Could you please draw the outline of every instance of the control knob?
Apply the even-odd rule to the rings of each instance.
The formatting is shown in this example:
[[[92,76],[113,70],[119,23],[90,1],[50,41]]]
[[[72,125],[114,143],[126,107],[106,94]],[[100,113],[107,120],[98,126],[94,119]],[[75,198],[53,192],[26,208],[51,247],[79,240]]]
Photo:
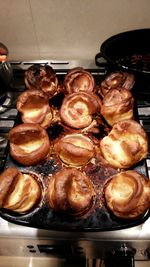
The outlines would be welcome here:
[[[106,255],[105,264],[106,267],[134,267],[134,255],[136,252],[136,250],[134,248],[126,246],[126,244],[122,244],[119,248],[114,249],[109,255]]]

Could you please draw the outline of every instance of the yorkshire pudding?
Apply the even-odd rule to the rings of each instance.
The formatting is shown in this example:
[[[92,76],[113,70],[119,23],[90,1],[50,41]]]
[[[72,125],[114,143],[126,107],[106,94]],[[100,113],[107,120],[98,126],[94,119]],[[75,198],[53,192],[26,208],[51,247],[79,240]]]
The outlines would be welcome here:
[[[126,219],[134,219],[144,214],[150,207],[150,183],[148,179],[143,175],[133,170],[129,170],[127,171],[121,172],[113,176],[106,184],[104,188],[104,193],[107,207],[118,217]]]
[[[56,211],[64,212],[69,215],[79,216],[83,216],[84,215],[90,210],[93,205],[94,202],[95,192],[93,185],[90,179],[84,174],[78,170],[74,168],[64,168],[58,172],[53,176],[50,179],[47,192],[47,198],[49,206]]]
[[[148,140],[147,135],[145,131],[141,125],[137,122],[133,120],[124,120],[114,124],[114,125],[108,136],[105,136],[100,142],[100,148],[103,156],[111,166],[118,168],[122,168],[124,169],[129,168],[143,159],[146,158],[148,151]]]
[[[66,96],[63,101],[60,111],[60,116],[63,123],[72,128],[78,129],[82,129],[90,125],[93,119],[93,115],[99,112],[100,112],[101,102],[100,98],[94,93],[79,92],[77,93],[73,93]]]
[[[116,122],[127,119],[133,119],[133,115],[134,99],[130,91],[126,89],[122,88],[120,90],[114,89],[109,90],[109,91],[104,97],[102,101],[101,109],[101,113],[109,125],[113,126]]]
[[[91,139],[87,136],[82,134],[74,133],[72,134],[67,134],[63,136],[57,140],[56,141],[54,145],[54,149],[55,153],[61,160],[63,162],[69,165],[80,166],[86,164],[94,155],[94,145]]]
[[[50,143],[49,138],[45,129],[44,129],[39,125],[37,124],[25,123],[17,126],[11,129],[8,134],[8,138],[10,147],[10,155],[18,162],[24,165],[35,165],[46,159],[49,156],[50,152]]]
[[[58,80],[56,75],[52,67],[48,65],[43,65],[45,66],[38,64],[34,64],[25,71],[24,78],[25,84],[28,90],[29,89],[36,89],[41,90],[48,95],[49,98],[53,96],[58,93]]]
[[[0,178],[0,207],[4,208],[21,213],[25,213],[30,211],[40,200],[41,196],[41,188],[38,181],[36,176],[30,173],[25,173],[21,172],[15,168],[11,167],[6,169],[5,169],[3,173],[1,173]]]
[[[81,91],[88,92],[93,92],[95,89],[95,82],[93,77],[91,73],[85,70],[81,67],[77,67],[68,71],[68,72],[65,77],[64,81],[64,85],[65,89],[68,93],[76,93]]]
[[[133,87],[135,82],[135,78],[133,74],[121,71],[116,72],[118,71],[110,73],[102,82],[101,85],[101,89],[103,96],[111,89],[115,89],[124,88],[128,90],[131,90]]]
[[[40,124],[43,128],[47,128],[51,124],[53,116],[52,113],[52,111],[49,105],[49,100],[46,94],[45,95],[42,91],[36,90],[27,90],[20,94],[20,95],[17,100],[17,110],[22,113],[21,114],[22,121],[25,123],[36,123]]]

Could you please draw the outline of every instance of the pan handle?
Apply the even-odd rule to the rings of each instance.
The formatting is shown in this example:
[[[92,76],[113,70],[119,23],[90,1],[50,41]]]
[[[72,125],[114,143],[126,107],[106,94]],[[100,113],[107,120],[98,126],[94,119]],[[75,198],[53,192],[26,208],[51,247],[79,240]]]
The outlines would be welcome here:
[[[99,67],[100,67],[102,71],[106,71],[108,66],[108,64],[106,60],[104,58],[100,52],[96,54],[95,59],[95,64]]]

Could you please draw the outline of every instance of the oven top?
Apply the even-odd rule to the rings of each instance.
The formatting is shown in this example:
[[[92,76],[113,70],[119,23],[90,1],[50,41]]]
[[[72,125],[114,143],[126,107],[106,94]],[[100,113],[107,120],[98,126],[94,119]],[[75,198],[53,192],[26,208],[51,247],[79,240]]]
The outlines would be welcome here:
[[[92,73],[98,75],[102,78],[106,74],[105,70],[101,70],[100,68],[96,66],[94,62],[88,61],[67,61],[63,62],[57,61],[41,60],[43,61],[31,61],[25,62],[15,61],[11,62],[14,72],[14,81],[11,90],[8,90],[7,97],[4,102],[1,108],[0,113],[0,168],[2,169],[4,163],[6,159],[4,153],[7,144],[6,137],[8,130],[13,127],[17,112],[15,107],[16,101],[18,94],[24,90],[24,84],[22,83],[23,71],[33,64],[37,63],[44,64],[48,64],[52,66],[57,72],[57,70],[63,74],[65,74],[67,69],[72,68],[78,66],[91,70]],[[50,231],[33,228],[22,226],[8,222],[0,218],[0,236],[10,236],[39,237],[72,239],[79,238],[95,240],[100,239],[126,239],[145,239],[150,238],[150,232],[149,228],[150,222],[150,218],[144,223],[140,225],[122,230],[118,230],[103,232],[76,232]],[[140,121],[143,125],[148,133],[150,133],[150,124],[149,120],[150,110],[150,101],[143,99],[138,101],[138,111],[140,115]],[[147,159],[148,170],[150,175],[150,159]],[[17,80],[15,76],[15,75],[17,75]]]

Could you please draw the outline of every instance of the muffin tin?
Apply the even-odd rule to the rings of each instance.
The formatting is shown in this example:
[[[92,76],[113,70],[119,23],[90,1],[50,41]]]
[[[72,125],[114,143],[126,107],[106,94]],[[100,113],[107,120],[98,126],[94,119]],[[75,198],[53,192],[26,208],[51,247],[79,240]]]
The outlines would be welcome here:
[[[69,231],[102,231],[117,230],[126,228],[138,225],[144,222],[148,218],[150,214],[149,210],[139,218],[135,220],[122,220],[117,218],[106,208],[104,199],[103,198],[103,186],[109,177],[117,172],[116,168],[108,167],[103,161],[96,158],[80,168],[82,172],[83,171],[88,175],[94,184],[97,192],[97,195],[95,205],[91,213],[84,217],[80,218],[75,218],[71,216],[57,212],[56,212],[49,207],[46,200],[46,194],[47,190],[48,182],[52,175],[54,174],[62,168],[63,168],[63,164],[55,157],[51,157],[41,164],[33,166],[23,166],[16,162],[12,158],[9,154],[9,147],[8,149],[8,153],[5,165],[5,168],[11,167],[15,167],[22,172],[35,174],[35,177],[38,177],[38,181],[40,184],[42,190],[42,194],[41,201],[29,212],[25,214],[21,214],[8,210],[1,208],[0,211],[0,216],[7,221],[21,225],[42,229],[52,230]],[[62,131],[62,126],[56,124],[46,130],[51,138],[54,139],[59,136]],[[131,168],[144,175],[148,177],[148,172],[146,162],[146,160],[143,160]],[[56,96],[52,100],[54,104],[60,106],[60,105],[64,96],[60,95],[60,97]],[[20,114],[18,114],[16,121],[16,125],[21,123]],[[138,121],[137,109],[135,107],[135,117]],[[103,128],[102,134],[105,134],[105,130]]]

